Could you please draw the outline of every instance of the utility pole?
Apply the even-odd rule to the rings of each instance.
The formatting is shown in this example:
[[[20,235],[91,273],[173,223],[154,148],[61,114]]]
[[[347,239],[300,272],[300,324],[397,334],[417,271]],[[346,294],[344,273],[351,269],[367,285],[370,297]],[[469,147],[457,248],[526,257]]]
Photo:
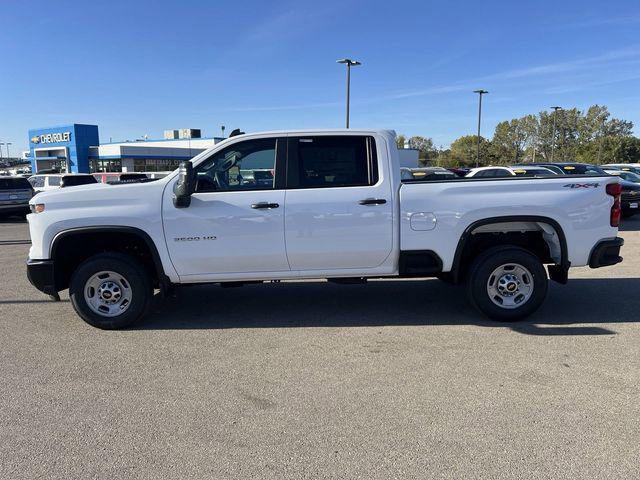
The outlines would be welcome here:
[[[477,138],[477,145],[476,168],[479,167],[480,157],[480,138],[481,124],[482,102],[482,95],[489,93],[488,91],[481,89],[473,91],[479,95],[478,117]]]
[[[354,60],[346,58],[336,61],[338,63],[346,65],[347,69],[347,74],[346,97],[346,128],[349,129],[350,105],[350,70],[352,66],[357,66],[361,65],[361,62]]]
[[[553,119],[553,128],[552,141],[552,145],[551,162],[555,161],[554,160],[554,156],[556,143],[556,119],[558,110],[562,110],[562,107],[558,106],[552,106],[554,107],[550,107],[554,110]]]

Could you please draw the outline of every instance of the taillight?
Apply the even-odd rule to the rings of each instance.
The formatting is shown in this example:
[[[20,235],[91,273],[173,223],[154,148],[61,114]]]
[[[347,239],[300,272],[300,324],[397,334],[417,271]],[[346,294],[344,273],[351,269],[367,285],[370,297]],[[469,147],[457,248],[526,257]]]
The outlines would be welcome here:
[[[611,208],[610,217],[610,225],[613,227],[618,227],[620,223],[621,215],[621,201],[620,197],[622,190],[622,186],[618,183],[612,183],[606,185],[606,193],[614,197],[614,201]]]

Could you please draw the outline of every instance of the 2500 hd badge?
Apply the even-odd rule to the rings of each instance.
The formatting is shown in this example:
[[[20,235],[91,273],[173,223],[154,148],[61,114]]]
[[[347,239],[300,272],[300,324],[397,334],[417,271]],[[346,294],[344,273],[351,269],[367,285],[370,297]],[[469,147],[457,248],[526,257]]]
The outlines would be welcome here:
[[[174,237],[174,241],[177,242],[188,242],[199,241],[216,240],[217,238],[218,237],[211,235],[207,235],[209,236],[201,236],[179,237]]]

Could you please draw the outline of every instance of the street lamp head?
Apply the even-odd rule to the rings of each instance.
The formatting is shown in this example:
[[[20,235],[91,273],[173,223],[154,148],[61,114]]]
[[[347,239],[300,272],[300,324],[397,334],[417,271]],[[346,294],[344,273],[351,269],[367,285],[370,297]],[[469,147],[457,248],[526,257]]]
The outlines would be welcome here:
[[[477,93],[482,95],[483,94],[488,94],[489,92],[485,90],[481,89],[477,90],[474,90],[474,93]]]
[[[344,64],[350,66],[357,66],[362,64],[361,62],[354,60],[346,58],[344,59],[337,60],[337,63]]]
[[[552,106],[551,109],[555,110],[553,111],[563,110],[563,108],[559,106]]]

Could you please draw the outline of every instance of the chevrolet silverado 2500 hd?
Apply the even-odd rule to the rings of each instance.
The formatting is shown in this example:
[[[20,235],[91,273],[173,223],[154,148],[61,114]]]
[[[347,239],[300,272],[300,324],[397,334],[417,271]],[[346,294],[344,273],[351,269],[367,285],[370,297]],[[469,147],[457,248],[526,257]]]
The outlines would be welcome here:
[[[616,236],[620,212],[620,185],[612,176],[560,176],[543,178],[516,177],[402,182],[394,132],[381,130],[320,130],[244,134],[229,138],[181,165],[180,169],[156,182],[122,185],[92,185],[41,193],[32,199],[29,223],[32,242],[27,265],[30,282],[41,291],[58,299],[58,292],[68,288],[73,308],[89,324],[102,328],[121,328],[144,316],[156,287],[165,293],[176,285],[320,278],[347,282],[386,277],[438,277],[450,283],[465,283],[471,303],[488,317],[509,322],[527,316],[539,307],[546,295],[548,278],[566,284],[570,265],[598,267],[619,263],[622,240]]]

